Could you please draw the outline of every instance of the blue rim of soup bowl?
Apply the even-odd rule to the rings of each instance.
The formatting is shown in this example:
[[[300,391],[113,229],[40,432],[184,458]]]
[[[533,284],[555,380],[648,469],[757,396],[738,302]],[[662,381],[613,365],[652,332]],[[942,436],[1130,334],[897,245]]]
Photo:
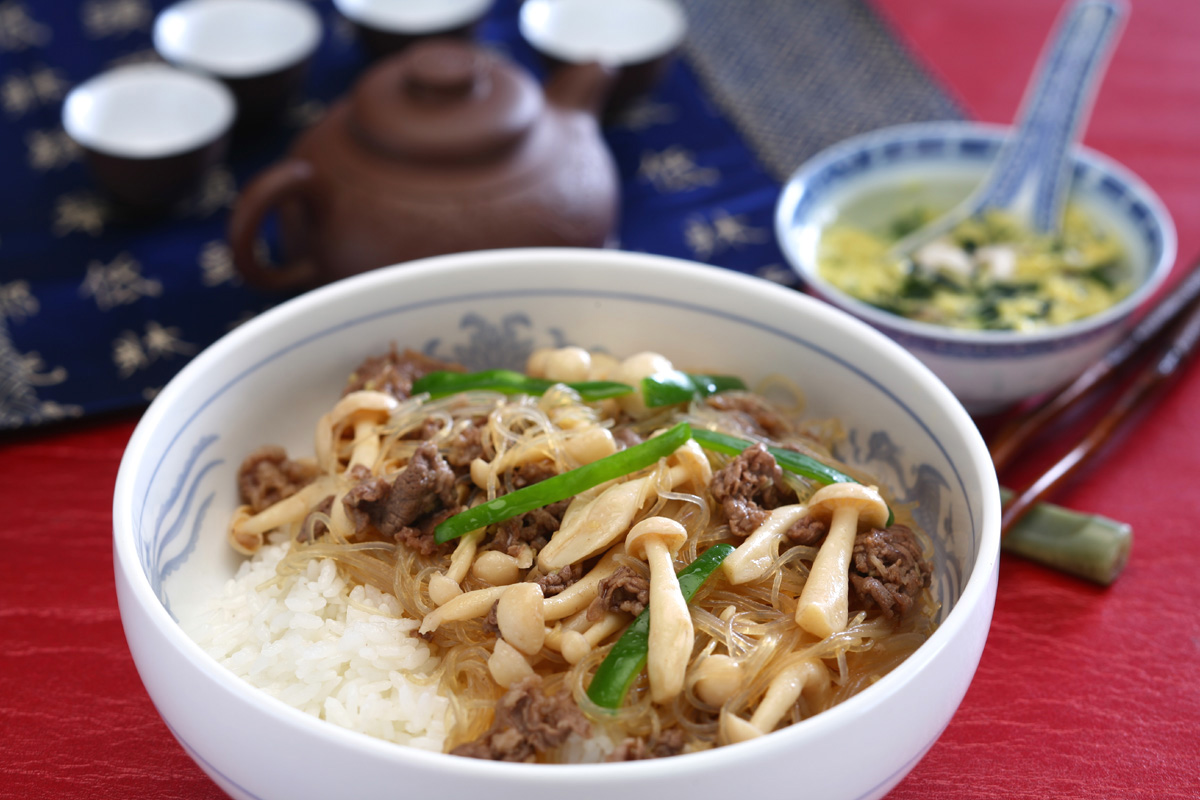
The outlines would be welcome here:
[[[941,355],[969,358],[1017,358],[1067,350],[1112,331],[1164,284],[1176,257],[1177,238],[1173,221],[1163,202],[1143,180],[1116,161],[1084,146],[1074,148],[1074,188],[1084,185],[1127,218],[1151,256],[1140,284],[1114,305],[1089,317],[1036,332],[965,330],[916,321],[885,312],[838,289],[821,277],[815,265],[799,253],[792,234],[826,203],[829,193],[868,179],[871,174],[885,174],[892,168],[916,163],[988,165],[1012,130],[1009,126],[982,123],[948,121],[891,126],[846,139],[811,158],[788,179],[776,204],[775,227],[776,239],[790,266],[811,292],[879,328],[905,346]],[[880,186],[890,186],[889,180],[879,180]]]
[[[837,325],[853,325],[890,359],[911,359],[914,383],[942,399],[949,423],[964,436],[968,469],[979,471],[984,496],[977,499],[979,524],[953,607],[927,642],[875,685],[840,704],[840,712],[823,714],[753,742],[665,759],[617,764],[528,765],[488,762],[428,752],[378,739],[319,720],[250,685],[207,654],[183,630],[167,608],[140,556],[139,519],[144,517],[147,487],[144,472],[157,472],[166,455],[154,451],[183,445],[182,432],[193,426],[207,401],[247,376],[246,371],[212,385],[204,374],[212,365],[280,322],[307,318],[325,302],[388,290],[397,274],[419,279],[421,275],[532,263],[611,266],[614,260],[630,268],[654,269],[685,282],[701,268],[714,284],[712,300],[701,305],[719,310],[722,284],[761,294],[787,290],[750,277],[673,258],[609,251],[548,249],[481,252],[438,257],[356,276],[289,300],[232,331],[193,360],[156,398],[135,430],[121,463],[114,499],[114,558],[120,596],[134,605],[160,647],[167,647],[192,668],[194,679],[206,681],[258,713],[334,747],[351,749],[401,768],[420,766],[451,780],[454,775],[500,778],[506,776],[578,787],[616,783],[626,776],[682,773],[699,758],[707,763],[706,769],[734,768],[749,751],[782,756],[795,736],[816,736],[840,725],[845,714],[860,713],[912,681],[957,638],[986,637],[999,567],[999,498],[986,450],[969,418],[937,378],[894,343],[834,308],[797,294],[794,302],[808,307],[816,317]],[[172,732],[192,757],[246,795],[250,793],[209,760],[168,720]],[[344,320],[322,324],[302,341],[282,341],[269,349],[277,355],[357,322]],[[937,740],[940,730],[929,741],[917,743],[912,757],[881,785],[895,785]],[[580,291],[566,268],[553,283],[561,291]],[[473,290],[455,282],[443,292],[446,297],[469,295]],[[616,288],[612,294],[637,297],[637,293]],[[545,296],[546,287],[521,290]],[[178,418],[171,417],[175,403],[182,403]],[[395,312],[392,307],[362,317]],[[967,626],[983,621],[981,631]],[[763,327],[755,319],[745,323]]]

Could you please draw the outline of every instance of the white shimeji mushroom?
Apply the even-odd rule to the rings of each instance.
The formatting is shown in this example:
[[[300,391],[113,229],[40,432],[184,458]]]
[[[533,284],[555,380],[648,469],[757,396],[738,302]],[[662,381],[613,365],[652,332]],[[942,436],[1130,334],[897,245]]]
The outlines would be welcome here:
[[[739,662],[729,655],[721,654],[713,654],[705,657],[696,664],[692,678],[692,688],[697,698],[714,707],[720,707],[742,687],[743,671]]]
[[[337,478],[326,475],[318,478],[288,497],[255,514],[250,514],[250,506],[241,506],[235,513],[229,529],[229,542],[235,550],[245,555],[252,555],[261,548],[266,533],[281,526],[302,521],[314,506],[337,491]]]
[[[673,363],[663,355],[652,352],[642,352],[624,359],[612,373],[611,380],[628,384],[634,388],[633,392],[614,398],[622,410],[634,417],[644,416],[648,411],[641,391],[642,379],[660,373],[674,371]]]
[[[467,533],[459,539],[454,552],[451,557],[451,562],[445,573],[435,573],[430,578],[428,588],[431,600],[440,607],[462,593],[460,584],[473,564],[478,544],[483,535],[483,529]]]
[[[798,601],[794,619],[801,628],[821,638],[845,629],[848,618],[849,571],[854,542],[860,525],[878,527],[885,525],[889,515],[888,507],[876,487],[849,483],[838,483],[821,488],[809,499],[808,510],[812,517],[829,520],[829,531],[819,550]]]
[[[508,585],[516,583],[520,576],[521,568],[519,560],[505,552],[494,550],[489,550],[478,555],[471,566],[471,572],[477,578],[493,585]]]
[[[497,623],[501,637],[515,648],[525,654],[532,656],[541,651],[545,638],[545,624],[542,587],[534,582],[524,582],[512,585],[501,595],[497,603]]]
[[[497,638],[492,653],[487,662],[489,672],[498,685],[507,689],[521,680],[534,674],[534,670],[525,655],[502,638]]]
[[[650,568],[649,633],[647,668],[652,700],[659,704],[669,701],[682,691],[687,666],[693,646],[693,625],[687,603],[682,593],[674,568],[673,556],[687,540],[687,531],[680,523],[667,517],[656,516],[640,521],[628,534],[625,543],[627,553],[634,558],[644,558]]]
[[[729,582],[736,585],[756,580],[768,572],[778,553],[778,545],[793,524],[808,514],[808,506],[801,504],[793,504],[772,509],[767,518],[723,561],[721,566]]]
[[[315,440],[315,452],[318,463],[325,472],[333,472],[336,459],[336,433],[345,425],[353,426],[355,446],[350,463],[370,466],[375,460],[378,453],[378,438],[369,435],[372,429],[384,423],[400,405],[397,399],[383,392],[363,390],[349,393],[339,400],[331,410],[321,417],[316,429]]]
[[[543,622],[562,619],[585,609],[598,594],[600,581],[614,573],[619,565],[616,557],[624,552],[624,547],[615,547],[605,554],[589,573],[554,597],[542,599],[539,619]],[[423,617],[420,629],[422,634],[435,630],[445,622],[460,621],[485,616],[507,591],[527,584],[520,584],[493,586],[457,594]],[[542,590],[535,584],[530,584],[536,588],[540,595]]]
[[[657,472],[602,488],[598,493],[593,490],[579,494],[569,505],[558,530],[538,555],[538,567],[545,573],[585,560],[607,548],[627,531],[634,518],[654,491],[664,488],[674,489],[689,479],[698,486],[707,486],[712,476],[711,467],[698,444],[689,440],[668,456],[666,472]]]
[[[568,629],[559,634],[558,648],[566,661],[571,664],[577,664],[600,643],[609,636],[625,627],[629,620],[628,615],[616,612],[607,611],[597,620],[581,631]]]
[[[499,586],[475,590],[459,594],[424,616],[419,629],[420,634],[432,632],[445,622],[462,621],[487,615],[492,606],[512,587],[506,586]]]
[[[598,595],[600,581],[612,575],[620,565],[617,557],[624,553],[624,546],[620,545],[609,550],[587,574],[556,595],[543,601],[544,618],[551,621],[564,619],[585,610]]]
[[[722,713],[720,724],[723,738],[730,743],[742,742],[771,732],[788,713],[804,691],[817,688],[829,682],[829,671],[819,659],[807,658],[786,667],[775,676],[751,718],[747,721],[727,711]]]

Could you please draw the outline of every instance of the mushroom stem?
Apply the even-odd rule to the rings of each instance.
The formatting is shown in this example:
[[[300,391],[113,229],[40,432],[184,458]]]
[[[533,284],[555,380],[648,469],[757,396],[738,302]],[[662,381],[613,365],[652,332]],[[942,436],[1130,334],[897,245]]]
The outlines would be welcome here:
[[[462,593],[461,584],[472,564],[479,542],[485,532],[481,529],[469,533],[460,538],[451,559],[451,563],[446,572],[432,575],[429,582],[429,592],[431,600],[440,607]]]
[[[644,477],[636,478],[609,487],[596,496],[589,498],[579,497],[570,504],[559,529],[548,544],[538,554],[538,565],[542,572],[548,574],[565,566],[585,560],[617,541],[628,529],[634,517],[645,503],[648,495],[655,487],[656,472]],[[683,466],[668,467],[667,482],[672,489],[689,477],[689,469]]]
[[[237,548],[237,543],[247,537],[257,538],[260,545],[263,534],[288,523],[299,522],[308,514],[309,510],[327,496],[336,492],[336,480],[329,475],[318,478],[290,496],[251,516],[236,517],[231,527],[231,536]],[[258,548],[254,547],[249,553]]]
[[[335,433],[342,423],[366,419],[379,423],[385,422],[399,406],[399,400],[385,393],[374,391],[357,391],[346,395],[327,413],[319,420],[315,435],[315,452],[318,463],[325,472],[333,472],[336,462]]]
[[[584,631],[565,630],[559,635],[558,648],[568,663],[575,664],[581,660],[604,639],[623,628],[629,620],[628,615],[609,611]]]
[[[694,631],[690,613],[675,574],[672,555],[665,544],[657,540],[649,540],[646,545],[646,558],[651,574],[650,603],[650,636],[647,666],[653,701],[660,704],[676,696],[683,688],[687,662],[694,639]]]
[[[780,507],[772,510],[766,520],[745,539],[721,564],[729,583],[736,585],[756,580],[768,572],[777,555],[779,542],[794,523],[808,514],[807,506],[794,504]]]
[[[460,621],[485,615],[510,587],[500,586],[476,590],[458,595],[429,613],[422,620],[419,632],[423,634],[436,630],[443,622]]]
[[[379,426],[374,420],[360,417],[354,421],[354,444],[347,470],[359,464],[369,468],[375,463],[380,451],[380,442],[377,433]]]
[[[794,619],[800,627],[822,639],[845,629],[848,617],[849,568],[859,523],[871,526],[883,526],[888,518],[888,507],[876,487],[849,483],[827,485],[814,493],[809,502],[810,515],[830,518],[829,531],[818,552],[799,598]]]
[[[687,531],[680,523],[667,517],[652,516],[636,524],[626,537],[626,550],[633,557],[645,557],[650,573],[647,669],[652,701],[659,704],[669,701],[682,691],[688,663],[694,642],[694,630],[689,608],[675,572],[673,557],[687,539]]]
[[[725,736],[730,743],[745,741],[771,732],[787,714],[800,697],[803,691],[818,685],[821,679],[828,677],[828,671],[818,659],[809,658],[786,667],[773,679],[749,722],[731,714],[723,714],[722,723]]]
[[[795,618],[800,627],[821,638],[845,629],[848,619],[848,575],[859,513],[856,508],[844,507],[835,510],[829,532],[817,555],[798,602]]]
[[[592,569],[589,573],[555,596],[544,600],[543,609],[545,620],[552,621],[562,619],[586,609],[598,594],[600,581],[612,575],[619,566],[617,556],[625,552],[623,545],[611,548]]]

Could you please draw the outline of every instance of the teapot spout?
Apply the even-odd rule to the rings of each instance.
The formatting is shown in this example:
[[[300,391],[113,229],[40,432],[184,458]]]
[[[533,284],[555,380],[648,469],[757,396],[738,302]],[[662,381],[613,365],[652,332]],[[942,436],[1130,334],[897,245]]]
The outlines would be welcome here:
[[[614,69],[595,62],[562,65],[552,74],[545,87],[545,95],[551,106],[566,110],[577,110],[586,112],[594,116],[599,116],[610,94],[617,76]]]

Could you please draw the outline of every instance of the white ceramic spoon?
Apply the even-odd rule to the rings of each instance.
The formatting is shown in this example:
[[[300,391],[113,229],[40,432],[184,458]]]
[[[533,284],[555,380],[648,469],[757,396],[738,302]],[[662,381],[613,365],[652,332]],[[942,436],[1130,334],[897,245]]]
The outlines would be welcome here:
[[[1090,114],[1096,92],[1126,14],[1125,0],[1078,0],[1063,15],[1026,92],[1016,131],[1000,152],[982,183],[967,199],[941,217],[894,243],[891,252],[896,257],[907,256],[966,220],[990,209],[1004,209],[1033,231],[1050,233],[1059,229],[1072,174],[1070,154]]]

